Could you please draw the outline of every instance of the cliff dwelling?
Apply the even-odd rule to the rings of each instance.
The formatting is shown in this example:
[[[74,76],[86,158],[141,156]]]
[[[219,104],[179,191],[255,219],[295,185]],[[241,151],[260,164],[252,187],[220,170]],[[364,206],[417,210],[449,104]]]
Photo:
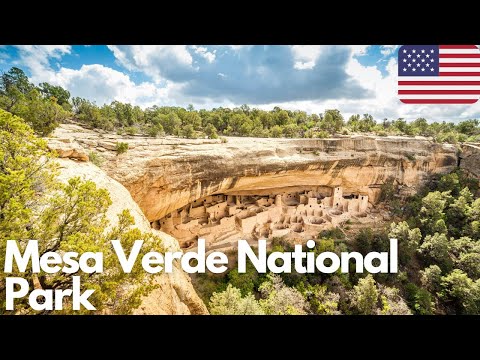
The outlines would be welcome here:
[[[320,231],[338,226],[354,216],[359,217],[364,216],[369,204],[367,194],[344,194],[341,187],[333,187],[317,186],[309,189],[282,192],[266,194],[217,194],[198,199],[183,207],[152,223],[152,227],[170,234],[178,240],[182,248],[186,250],[195,249],[198,238],[205,238],[207,250],[234,247],[238,239],[243,239],[255,241],[259,239],[271,239],[275,237],[286,237],[293,240],[305,240],[316,237]]]

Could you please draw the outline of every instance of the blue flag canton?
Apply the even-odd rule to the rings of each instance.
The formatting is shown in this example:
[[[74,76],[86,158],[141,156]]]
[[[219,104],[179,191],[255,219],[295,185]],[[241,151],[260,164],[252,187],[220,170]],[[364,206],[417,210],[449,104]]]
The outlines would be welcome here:
[[[439,76],[439,45],[403,45],[398,51],[398,76]]]

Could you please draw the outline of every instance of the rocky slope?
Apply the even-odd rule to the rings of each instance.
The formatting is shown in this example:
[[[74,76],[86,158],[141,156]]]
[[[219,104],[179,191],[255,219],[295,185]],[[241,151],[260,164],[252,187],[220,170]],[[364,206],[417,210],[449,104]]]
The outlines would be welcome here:
[[[51,141],[51,148],[60,148],[66,157],[75,157],[80,160],[90,151],[98,152],[105,160],[102,167],[108,175],[126,187],[149,221],[155,220],[199,198],[215,193],[248,193],[293,186],[313,186],[317,185],[340,186],[346,191],[367,194],[373,203],[379,196],[380,186],[388,179],[395,179],[405,193],[412,192],[431,174],[451,171],[458,165],[455,145],[438,144],[423,138],[381,137],[370,137],[362,136],[333,139],[283,139],[229,138],[225,144],[218,140],[192,140],[169,137],[160,139],[154,139],[137,136],[121,136],[87,130],[75,125],[62,125],[53,135],[57,138]],[[129,151],[117,156],[114,145],[119,141],[129,143]],[[75,153],[68,155],[70,148],[75,149]],[[85,149],[83,154],[78,154],[80,147]]]
[[[144,232],[152,231],[161,237],[167,251],[179,251],[179,246],[177,241],[169,235],[151,228],[149,223],[138,206],[134,201],[127,189],[118,182],[110,177],[101,169],[89,162],[80,162],[89,158],[84,150],[75,144],[75,151],[67,151],[69,145],[61,145],[66,152],[57,151],[63,156],[73,158],[77,160],[66,159],[59,159],[60,167],[59,180],[65,181],[74,176],[79,176],[85,180],[92,180],[100,187],[108,190],[113,203],[108,210],[107,216],[113,226],[118,214],[124,209],[128,209],[134,218],[137,227]],[[171,274],[161,273],[156,280],[160,287],[143,299],[142,304],[134,313],[140,314],[208,314],[207,309],[196,293],[188,276],[178,265]],[[60,142],[52,141],[50,146],[60,146],[57,144],[71,144],[67,141]]]

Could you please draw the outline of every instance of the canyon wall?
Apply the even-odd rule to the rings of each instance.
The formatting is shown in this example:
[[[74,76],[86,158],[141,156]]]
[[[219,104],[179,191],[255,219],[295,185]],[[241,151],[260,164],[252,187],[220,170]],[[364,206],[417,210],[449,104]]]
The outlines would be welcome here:
[[[59,181],[66,181],[72,177],[79,176],[83,179],[94,181],[99,188],[103,188],[109,191],[112,203],[107,212],[107,217],[112,227],[118,220],[117,216],[123,209],[128,209],[135,220],[135,226],[144,232],[152,232],[161,237],[164,248],[168,251],[180,251],[178,241],[169,235],[151,228],[149,223],[138,206],[133,200],[127,189],[118,182],[110,177],[101,169],[89,162],[81,162],[68,159],[59,159],[60,169]],[[170,274],[161,273],[155,278],[159,287],[142,299],[142,305],[133,313],[140,314],[207,314],[208,312],[204,304],[195,291],[188,276],[177,263]],[[76,149],[82,158],[89,158],[81,149]],[[69,154],[75,158],[76,154]]]
[[[95,151],[105,159],[102,167],[108,175],[126,187],[149,221],[160,219],[167,214],[200,198],[217,193],[253,194],[274,193],[286,188],[324,185],[332,187],[341,186],[343,191],[368,195],[369,201],[375,202],[379,195],[381,186],[387,179],[393,179],[400,185],[404,193],[413,193],[430,174],[450,172],[458,165],[455,145],[439,144],[423,138],[355,136],[332,139],[293,139],[227,138],[227,142],[202,139],[192,140],[169,137],[158,139],[135,136],[122,136],[91,131],[74,125],[62,125],[55,133],[57,147],[61,143],[68,147],[79,145],[87,151]],[[127,142],[130,148],[126,153],[119,155],[114,151],[116,142]]]
[[[468,172],[476,178],[480,178],[480,144],[462,144],[462,151],[460,155],[460,167]]]

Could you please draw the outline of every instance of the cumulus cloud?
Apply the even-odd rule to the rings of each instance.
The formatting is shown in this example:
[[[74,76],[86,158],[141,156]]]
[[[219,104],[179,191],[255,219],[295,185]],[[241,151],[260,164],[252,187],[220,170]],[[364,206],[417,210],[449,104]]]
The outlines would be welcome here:
[[[215,60],[216,54],[215,56],[216,50],[214,50],[211,52],[210,53],[206,47],[196,46],[192,46],[192,49],[194,49],[195,53],[199,55],[210,63],[211,63]]]
[[[188,80],[192,74],[196,71],[193,65],[193,60],[192,55],[189,51],[187,46],[183,45],[109,45],[108,47],[113,53],[118,62],[128,70],[133,71],[140,71],[151,77],[156,83],[166,79],[179,82]]]
[[[151,82],[143,82],[136,85],[127,74],[99,64],[83,65],[78,69],[73,69],[65,67],[53,68],[51,64],[52,59],[60,61],[65,54],[70,54],[72,50],[70,46],[48,46],[18,46],[19,58],[14,64],[28,69],[31,74],[30,78],[33,83],[48,82],[55,85],[59,85],[69,90],[73,96],[79,96],[94,101],[98,104],[109,103],[114,100],[147,106],[176,104],[178,97],[177,93],[183,85],[167,81],[161,87]]]
[[[352,55],[355,56],[362,56],[366,55],[369,47],[371,47],[371,45],[349,45],[349,46],[352,51]]]
[[[254,46],[240,53],[224,54],[214,69],[201,68],[184,87],[184,93],[189,96],[210,98],[218,101],[225,100],[239,104],[246,103],[253,105],[278,102],[319,99],[344,98],[352,97],[361,98],[370,95],[358,82],[350,78],[344,69],[350,55],[350,49],[343,47],[325,47],[320,50],[316,49],[301,49],[294,50],[289,46]],[[298,70],[295,66],[295,62],[302,62],[309,70]],[[219,72],[228,76],[224,77],[217,76]],[[315,61],[314,65],[308,63]]]
[[[114,100],[136,104],[149,105],[167,105],[170,101],[174,101],[170,95],[181,86],[168,82],[165,86],[161,88],[150,82],[144,82],[137,85],[131,80],[129,76],[123,73],[105,66],[97,64],[91,65],[84,65],[78,70],[62,68],[55,75],[54,83],[58,84],[70,90],[72,94],[92,100],[96,101],[98,104],[109,103]]]
[[[53,75],[50,71],[50,63],[51,59],[55,59],[60,60],[63,55],[71,53],[71,45],[19,45],[15,47],[18,49],[20,57],[20,65],[26,66],[31,71],[32,77],[32,82],[49,81],[49,76]]]
[[[321,53],[322,49],[322,45],[293,45],[291,48],[293,54],[294,62],[294,68],[300,70],[311,69],[316,66],[316,62]]]

